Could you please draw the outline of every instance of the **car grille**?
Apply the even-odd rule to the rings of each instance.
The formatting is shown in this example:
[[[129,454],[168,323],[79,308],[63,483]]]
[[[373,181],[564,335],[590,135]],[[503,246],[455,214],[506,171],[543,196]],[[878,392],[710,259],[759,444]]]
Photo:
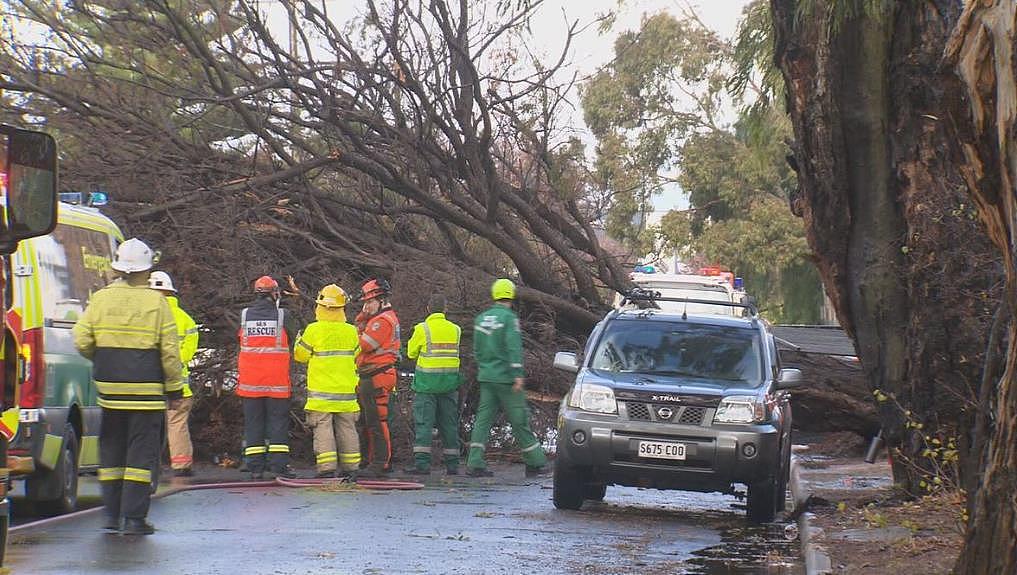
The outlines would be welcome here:
[[[708,408],[692,406],[656,405],[639,402],[625,402],[629,420],[664,422],[669,422],[687,425],[698,426],[702,425]],[[662,407],[667,407],[675,411],[670,418],[664,419],[658,415],[657,410]]]

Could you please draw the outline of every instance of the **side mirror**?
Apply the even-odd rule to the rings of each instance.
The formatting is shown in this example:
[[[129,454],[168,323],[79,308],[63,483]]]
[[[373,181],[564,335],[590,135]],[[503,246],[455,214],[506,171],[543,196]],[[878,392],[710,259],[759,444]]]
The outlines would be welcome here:
[[[785,368],[780,370],[776,386],[777,389],[791,389],[799,387],[802,381],[802,375],[800,370],[795,368]]]
[[[553,367],[560,370],[572,373],[576,373],[579,371],[579,367],[576,354],[571,352],[556,352],[553,362]]]
[[[0,158],[3,162],[0,166],[0,192],[6,201],[5,228],[0,234],[0,253],[10,253],[16,249],[19,240],[47,234],[53,230],[57,221],[57,153],[56,144],[52,137],[44,133],[19,129],[7,126],[0,126]]]

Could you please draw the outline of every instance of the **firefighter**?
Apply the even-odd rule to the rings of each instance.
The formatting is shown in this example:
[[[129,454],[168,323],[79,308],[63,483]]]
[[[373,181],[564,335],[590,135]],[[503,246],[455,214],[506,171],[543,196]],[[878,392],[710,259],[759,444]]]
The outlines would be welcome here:
[[[155,262],[152,250],[140,240],[132,238],[119,245],[111,266],[120,276],[116,281],[92,295],[86,309],[73,328],[75,345],[80,354],[93,361],[93,378],[99,395],[98,403],[102,410],[99,437],[100,465],[98,473],[106,517],[103,527],[111,531],[120,530],[120,517],[124,518],[123,530],[124,534],[145,535],[154,533],[154,528],[147,520],[153,484],[153,474],[159,464],[164,414],[168,399],[172,408],[179,409],[182,397],[181,360],[176,326],[170,304],[157,292],[149,289],[149,271]]]
[[[396,365],[398,361],[401,342],[399,321],[388,300],[391,290],[389,283],[383,279],[371,279],[363,284],[359,300],[363,302],[362,310],[356,318],[360,339],[361,352],[357,359],[359,378],[358,395],[367,441],[367,465],[364,475],[372,478],[391,471],[391,445],[388,421],[388,407],[390,394],[395,387],[397,379]]]
[[[291,391],[290,368],[290,345],[296,332],[292,320],[279,305],[281,292],[278,283],[269,276],[262,276],[255,281],[256,301],[249,307],[242,310],[239,332],[240,350],[238,357],[238,380],[236,392],[243,400],[244,422],[244,457],[252,479],[263,479],[266,472],[285,478],[294,478],[295,474],[289,466],[288,424]]]
[[[332,284],[323,287],[317,298],[315,313],[316,321],[310,324],[299,337],[294,347],[294,360],[308,364],[306,413],[308,425],[313,429],[313,443],[318,477],[334,477],[339,467],[342,478],[351,481],[355,480],[361,459],[356,423],[360,412],[356,391],[358,380],[355,360],[360,350],[357,329],[346,321],[345,310],[347,295],[339,286]]]
[[[435,294],[428,300],[427,309],[429,314],[424,321],[416,325],[407,346],[407,357],[417,360],[412,388],[414,392],[413,411],[415,428],[414,457],[414,467],[406,469],[407,474],[426,475],[430,473],[432,432],[436,425],[443,444],[443,461],[448,475],[458,474],[460,452],[458,431],[459,421],[458,389],[460,384],[459,370],[460,362],[459,353],[461,328],[445,318],[446,299],[443,295]]]
[[[180,343],[181,371],[183,386],[183,397],[176,409],[171,405],[167,410],[167,433],[171,467],[177,477],[192,477],[193,449],[189,431],[189,415],[192,409],[193,395],[190,385],[188,365],[197,351],[199,337],[197,325],[191,316],[180,308],[175,288],[170,277],[166,272],[156,271],[150,274],[149,287],[163,293],[172,311],[176,325],[178,338]]]
[[[492,423],[499,409],[504,410],[516,442],[520,447],[525,464],[527,477],[537,477],[545,472],[546,456],[530,427],[528,407],[524,390],[523,350],[518,317],[511,308],[515,295],[515,284],[507,279],[498,279],[492,284],[491,293],[494,303],[492,307],[478,315],[474,324],[474,353],[478,371],[477,376],[480,392],[479,404],[471,435],[467,465],[467,474],[474,477],[488,477],[494,474],[487,469],[484,455]]]

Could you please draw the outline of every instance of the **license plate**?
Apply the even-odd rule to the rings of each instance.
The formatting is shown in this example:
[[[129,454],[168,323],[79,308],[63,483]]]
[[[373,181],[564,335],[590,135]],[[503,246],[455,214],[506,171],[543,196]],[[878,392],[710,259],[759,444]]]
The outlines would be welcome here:
[[[648,441],[639,441],[637,453],[640,457],[679,460],[685,460],[686,456],[686,445],[679,443],[660,442]]]

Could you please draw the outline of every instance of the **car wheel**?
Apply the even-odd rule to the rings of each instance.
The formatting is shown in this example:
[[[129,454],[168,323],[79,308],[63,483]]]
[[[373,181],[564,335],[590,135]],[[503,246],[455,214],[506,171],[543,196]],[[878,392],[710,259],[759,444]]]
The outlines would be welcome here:
[[[584,500],[601,501],[605,498],[607,486],[602,483],[595,483],[593,484],[586,484],[583,490]]]
[[[787,492],[790,474],[790,460],[791,450],[790,441],[788,441],[788,445],[786,445],[781,460],[782,461],[778,484],[776,488],[776,512],[782,512],[786,510],[787,500]]]
[[[772,478],[767,480],[750,484],[748,488],[747,516],[750,522],[757,523],[768,523],[774,520],[776,507],[777,493],[777,484],[781,482],[776,478]]]
[[[584,487],[579,472],[575,469],[556,463],[553,474],[553,503],[556,508],[561,509],[577,510],[581,508],[584,498]]]
[[[55,480],[59,482],[58,496],[53,499],[38,501],[39,510],[45,515],[56,515],[73,512],[77,509],[78,487],[78,463],[79,447],[77,435],[73,427],[68,423],[65,427],[62,442],[62,449],[55,469],[51,472]]]

